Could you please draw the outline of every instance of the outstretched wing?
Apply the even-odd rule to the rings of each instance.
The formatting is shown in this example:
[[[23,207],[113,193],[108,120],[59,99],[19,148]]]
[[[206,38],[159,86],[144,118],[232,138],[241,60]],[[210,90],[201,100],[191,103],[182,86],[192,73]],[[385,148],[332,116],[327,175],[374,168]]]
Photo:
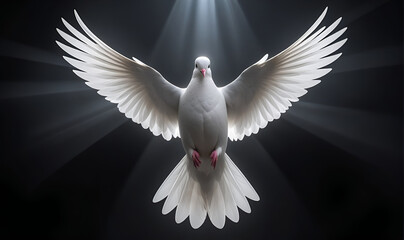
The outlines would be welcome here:
[[[98,90],[98,94],[104,96],[107,100],[118,104],[118,108],[120,112],[124,113],[126,117],[130,118],[135,122],[141,124],[144,129],[149,128],[152,133],[156,136],[162,134],[164,139],[169,140],[173,137],[179,137],[178,118],[177,116],[179,99],[183,91],[183,89],[177,87],[168,82],[160,73],[151,67],[134,58],[132,60],[127,58],[115,51],[103,42],[92,33],[83,22],[75,10],[74,12],[78,23],[87,36],[78,31],[62,18],[63,25],[71,32],[68,34],[59,29],[56,29],[62,38],[72,45],[73,47],[68,46],[60,42],[55,41],[63,50],[74,58],[64,56],[64,59],[77,69],[72,71],[77,75],[87,81],[86,84],[91,87]]]
[[[331,68],[323,68],[340,57],[341,53],[329,56],[337,50],[345,43],[347,39],[345,39],[335,42],[345,31],[346,27],[330,35],[340,22],[341,18],[337,20],[327,28],[323,27],[314,32],[321,22],[326,14],[327,7],[314,24],[294,43],[282,52],[268,60],[268,55],[266,55],[260,60],[242,72],[239,77],[221,89],[225,97],[227,108],[229,127],[228,132],[230,140],[242,140],[245,136],[249,136],[258,132],[260,128],[264,128],[269,122],[279,118],[291,105],[291,102],[297,102],[299,97],[307,93],[306,89],[314,86],[320,82],[319,78],[331,71]]]

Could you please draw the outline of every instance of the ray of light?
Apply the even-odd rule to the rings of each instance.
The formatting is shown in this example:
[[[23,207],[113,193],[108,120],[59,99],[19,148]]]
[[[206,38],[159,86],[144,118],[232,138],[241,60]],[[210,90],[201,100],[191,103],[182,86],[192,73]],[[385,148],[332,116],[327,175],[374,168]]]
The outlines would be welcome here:
[[[395,137],[400,137],[400,134],[396,133],[396,127],[400,125],[400,120],[392,116],[383,115],[357,110],[304,102],[298,102],[292,111],[284,115],[284,119],[299,127],[342,149],[363,159],[376,159],[375,154],[379,155],[384,154],[388,156],[395,156],[398,148],[394,144],[396,141]],[[372,164],[382,164],[382,162],[375,162]]]
[[[51,120],[44,122],[33,129],[32,133],[31,131],[32,138],[40,138],[39,143],[42,141],[46,141],[47,138],[57,135],[63,135],[63,131],[74,126],[105,112],[113,109],[113,105],[105,101],[102,101],[98,98],[91,101],[84,101],[81,105],[76,105],[70,109],[63,108],[58,111],[53,111],[52,113]]]
[[[0,56],[15,58],[30,61],[41,63],[49,64],[59,66],[67,67],[68,65],[61,56],[47,51],[30,46],[15,42],[3,39],[0,39]]]
[[[219,51],[221,50],[218,46],[219,41],[220,41],[219,37],[218,24],[218,20],[216,14],[216,5],[214,0],[209,0],[205,1],[201,0],[197,0],[192,7],[195,9],[195,14],[191,17],[195,18],[191,21],[192,25],[190,35],[191,37],[189,41],[192,43],[191,50],[192,55],[197,56],[206,55],[211,55],[211,52]]]
[[[367,1],[365,2],[361,5],[356,8],[351,8],[346,12],[344,14],[344,23],[347,25],[363,17],[386,4],[387,3],[392,0],[384,0],[380,1]]]
[[[251,28],[243,11],[238,2],[239,1],[221,1],[222,4],[219,4],[217,14],[224,17],[226,25],[219,29],[224,32],[228,30],[225,34],[230,36],[231,41],[222,42],[223,46],[228,45],[232,48],[230,52],[234,54],[233,59],[242,59],[242,56],[245,56],[245,53],[243,53],[242,49],[249,50],[252,48],[259,48],[259,42]],[[222,14],[223,11],[226,14]]]
[[[18,82],[14,81],[4,81],[0,83],[0,99],[22,98],[47,95],[54,94],[69,93],[92,90],[81,81],[43,81],[39,82],[27,81],[19,81]]]
[[[50,135],[34,142],[29,148],[23,152],[30,157],[28,159],[24,158],[19,161],[25,161],[23,166],[27,168],[20,173],[25,180],[31,179],[27,188],[28,192],[34,190],[41,182],[60,168],[73,158],[127,121],[127,119],[119,113],[115,106],[110,109],[100,112],[84,120],[75,123],[59,131],[51,133]]]
[[[329,73],[337,73],[353,71],[369,69],[382,67],[393,66],[397,66],[403,64],[402,53],[402,46],[387,46],[380,49],[373,49],[368,51],[355,54],[349,55],[343,57],[343,61],[337,63],[335,69]]]
[[[179,56],[184,53],[177,50],[186,43],[185,42],[187,30],[189,30],[190,21],[184,21],[184,19],[190,19],[190,15],[192,14],[192,1],[179,1],[177,0],[173,6],[169,15],[162,30],[151,55],[151,59],[153,60],[159,57],[164,48],[170,45],[170,49],[172,49],[169,54],[175,54]]]
[[[207,56],[211,59],[215,82],[221,85],[234,79],[245,67],[246,62],[239,56],[246,55],[251,59],[253,54],[256,59],[260,56],[255,56],[259,45],[248,23],[242,10],[237,1],[225,0],[221,1],[209,0],[197,0],[193,1],[183,0],[177,0],[172,9],[152,53],[151,60],[153,66],[163,73],[173,74],[169,79],[183,79],[179,85],[185,85],[190,76],[195,58],[202,55]],[[188,71],[177,71],[171,73],[173,68],[191,69]],[[164,64],[160,63],[162,57],[171,61],[164,61]]]
[[[77,121],[71,121],[69,126],[63,126],[56,130],[50,131],[51,133],[49,136],[45,137],[35,144],[46,145],[50,143],[54,143],[58,138],[62,138],[64,142],[69,138],[73,138],[78,135],[82,134],[82,136],[86,136],[84,133],[88,131],[88,127],[94,127],[98,124],[106,122],[105,120],[113,115],[118,114],[116,108],[112,106],[109,106],[105,109],[102,108],[97,111],[93,111],[96,113],[89,114],[84,120],[82,115],[79,119],[74,119]],[[112,130],[118,127],[122,124],[128,119],[124,118],[123,121],[116,121],[116,124],[112,124]],[[110,133],[103,131],[102,137],[106,135],[105,133]],[[79,151],[72,156],[73,157],[80,153]],[[86,149],[89,146],[85,146]],[[66,123],[63,124],[66,125]]]

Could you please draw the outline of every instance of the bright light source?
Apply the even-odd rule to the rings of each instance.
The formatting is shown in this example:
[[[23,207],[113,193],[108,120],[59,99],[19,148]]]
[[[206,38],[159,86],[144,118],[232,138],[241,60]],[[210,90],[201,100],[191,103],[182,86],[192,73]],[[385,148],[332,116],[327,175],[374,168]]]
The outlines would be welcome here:
[[[192,1],[186,0],[177,0],[174,5],[171,11],[164,28],[158,40],[152,55],[152,61],[160,58],[164,53],[164,58],[173,60],[159,67],[164,73],[164,66],[168,69],[177,68],[185,68],[193,64],[195,58],[202,55],[207,56],[211,59],[214,79],[220,85],[230,81],[236,76],[231,74],[239,74],[248,62],[244,61],[241,56],[246,54],[247,49],[259,49],[257,42],[237,1],[227,0],[196,0]],[[188,81],[185,75],[180,77]],[[236,71],[240,68],[239,72]]]

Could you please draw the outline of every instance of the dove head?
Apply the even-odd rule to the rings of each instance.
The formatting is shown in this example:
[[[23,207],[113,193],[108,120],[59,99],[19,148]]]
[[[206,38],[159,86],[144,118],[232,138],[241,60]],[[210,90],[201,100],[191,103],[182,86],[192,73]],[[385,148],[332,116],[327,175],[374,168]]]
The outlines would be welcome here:
[[[195,64],[195,70],[194,68],[193,75],[202,79],[203,79],[206,77],[212,77],[210,66],[210,62],[209,58],[202,56],[197,58],[196,57]]]

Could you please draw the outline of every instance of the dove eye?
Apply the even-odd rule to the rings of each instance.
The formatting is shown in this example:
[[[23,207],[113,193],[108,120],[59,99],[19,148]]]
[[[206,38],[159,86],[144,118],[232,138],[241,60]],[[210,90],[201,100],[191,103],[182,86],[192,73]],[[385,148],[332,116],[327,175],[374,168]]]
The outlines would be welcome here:
[[[208,68],[210,68],[210,65],[208,65]]]
[[[198,65],[196,63],[196,68],[198,68]]]

